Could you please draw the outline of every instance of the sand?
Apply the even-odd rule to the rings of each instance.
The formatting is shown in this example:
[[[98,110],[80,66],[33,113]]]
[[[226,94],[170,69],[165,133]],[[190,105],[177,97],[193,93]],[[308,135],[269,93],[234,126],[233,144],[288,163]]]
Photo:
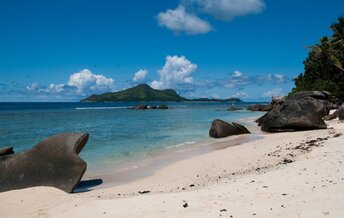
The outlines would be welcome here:
[[[263,134],[261,139],[226,148],[226,140],[222,140],[224,149],[220,149],[179,160],[155,171],[149,175],[123,184],[105,188],[99,188],[88,192],[73,194],[67,194],[57,189],[49,187],[37,187],[0,193],[0,217],[7,217],[289,217],[344,217],[344,123],[337,120],[327,122],[329,129],[289,133],[269,134]]]

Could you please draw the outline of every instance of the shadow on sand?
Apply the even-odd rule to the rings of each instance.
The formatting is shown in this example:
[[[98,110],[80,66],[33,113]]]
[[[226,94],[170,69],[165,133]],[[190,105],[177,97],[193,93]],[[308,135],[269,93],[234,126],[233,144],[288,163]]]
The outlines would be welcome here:
[[[102,184],[103,182],[103,180],[101,179],[92,179],[90,180],[86,180],[80,181],[80,182],[76,188],[74,189],[74,193],[79,193],[91,191],[93,188],[94,187]]]

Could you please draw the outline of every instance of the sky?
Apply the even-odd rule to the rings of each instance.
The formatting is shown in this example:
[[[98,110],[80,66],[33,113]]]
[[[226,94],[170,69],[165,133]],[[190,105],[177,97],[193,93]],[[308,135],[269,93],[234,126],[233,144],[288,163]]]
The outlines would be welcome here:
[[[201,97],[218,98],[238,97],[246,101],[268,101],[273,95],[285,95],[294,87],[293,78],[303,72],[303,61],[307,55],[307,47],[316,44],[323,35],[332,35],[329,27],[340,16],[344,16],[344,0],[157,0],[153,1],[133,0],[0,0],[0,102],[34,102],[39,101],[60,102],[77,101],[91,94],[119,91],[145,82],[155,89],[173,88],[181,95],[188,98],[197,98]]]

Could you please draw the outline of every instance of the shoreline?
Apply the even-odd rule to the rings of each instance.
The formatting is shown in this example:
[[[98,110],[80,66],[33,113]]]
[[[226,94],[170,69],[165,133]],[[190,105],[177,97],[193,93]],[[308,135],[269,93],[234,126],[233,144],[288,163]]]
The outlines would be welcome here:
[[[327,122],[329,129],[287,133],[267,134],[262,138],[251,142],[246,142],[238,146],[233,146],[178,161],[155,171],[152,175],[124,184],[82,193],[68,194],[54,188],[46,187],[37,187],[0,193],[0,207],[5,217],[107,217],[193,217],[197,216],[204,217],[253,217],[341,217],[344,213],[344,170],[343,166],[344,148],[342,143],[344,136],[344,128],[343,123],[337,120]]]
[[[179,146],[172,146],[156,150],[146,155],[140,156],[118,164],[115,169],[109,169],[109,168],[97,170],[86,173],[81,181],[95,180],[102,179],[102,184],[92,186],[92,183],[88,186],[76,188],[76,192],[80,192],[106,188],[133,182],[140,179],[153,175],[155,171],[160,170],[176,162],[197,156],[213,152],[217,150],[221,150],[233,146],[239,146],[244,143],[251,142],[262,138],[265,133],[261,132],[254,121],[260,116],[256,115],[234,121],[235,122],[241,122],[245,123],[246,127],[250,130],[251,134],[238,135],[225,138],[215,139],[210,137],[206,140],[202,140],[194,143],[190,143],[186,142]]]

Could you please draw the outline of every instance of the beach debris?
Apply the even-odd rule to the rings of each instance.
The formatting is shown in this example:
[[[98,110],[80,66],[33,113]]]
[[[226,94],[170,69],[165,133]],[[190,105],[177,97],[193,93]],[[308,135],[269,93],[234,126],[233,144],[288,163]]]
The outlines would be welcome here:
[[[7,147],[9,146],[5,147],[1,147],[0,150],[0,156],[2,156],[14,154],[13,147]]]
[[[138,191],[139,194],[147,194],[151,192],[152,191],[145,190],[147,191]]]
[[[250,134],[249,130],[245,127],[239,124],[234,122],[232,123],[228,123],[224,121],[219,119],[215,119],[212,123],[211,127],[209,131],[209,136],[215,138],[221,138],[230,136],[234,135],[245,134]]]
[[[333,135],[333,139],[334,138],[342,136],[342,133],[337,133]]]
[[[37,186],[51,186],[62,190],[68,193],[72,193],[75,188],[79,183],[86,169],[87,164],[78,155],[88,141],[89,135],[88,133],[63,133],[49,137],[30,149],[20,153],[9,156],[0,156],[0,192]]]
[[[282,164],[284,164],[293,163],[294,161],[290,159],[285,158],[282,160]]]
[[[185,208],[187,208],[189,206],[187,202],[184,200],[183,201],[183,205],[181,205]]]
[[[321,146],[320,142],[324,141],[329,139],[329,137],[324,137],[326,138],[318,138],[314,140],[310,140],[300,144],[293,149],[297,149],[309,152],[312,148],[313,147],[317,147]]]
[[[196,187],[194,186],[196,185],[192,184],[188,187]]]
[[[227,212],[227,209],[221,209],[220,212]]]

